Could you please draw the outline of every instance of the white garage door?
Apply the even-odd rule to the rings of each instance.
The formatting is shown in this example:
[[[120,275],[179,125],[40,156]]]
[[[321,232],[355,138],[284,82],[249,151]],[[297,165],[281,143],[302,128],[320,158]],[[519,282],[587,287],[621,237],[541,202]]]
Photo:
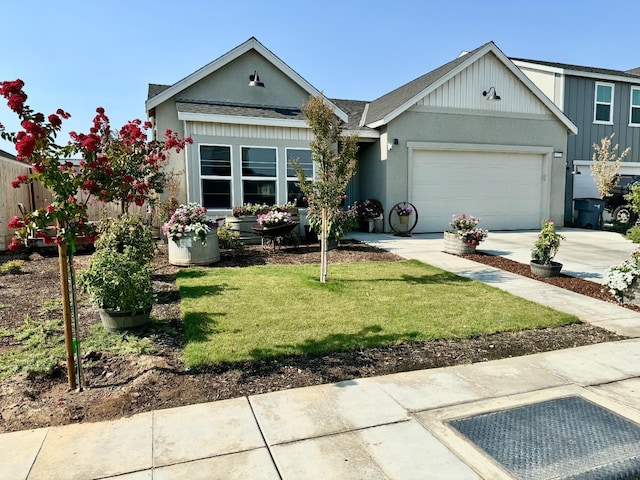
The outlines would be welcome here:
[[[544,156],[540,154],[522,153],[455,151],[436,151],[414,150],[410,168],[410,202],[416,206],[419,214],[419,221],[414,232],[439,232],[447,229],[453,214],[467,213],[481,218],[480,227],[491,230],[538,229],[543,218],[543,212],[547,204],[544,200],[543,179]]]

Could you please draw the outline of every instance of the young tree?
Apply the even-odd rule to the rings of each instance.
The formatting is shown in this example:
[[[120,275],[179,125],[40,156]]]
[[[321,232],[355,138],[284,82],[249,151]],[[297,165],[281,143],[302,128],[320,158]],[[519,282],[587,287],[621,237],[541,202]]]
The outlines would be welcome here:
[[[600,144],[593,144],[594,152],[592,156],[591,174],[602,199],[612,195],[612,189],[616,186],[619,177],[617,176],[621,163],[624,158],[630,151],[630,147],[627,147],[618,157],[617,153],[619,146],[617,144],[611,149],[612,140],[615,134],[613,132],[610,136],[602,138]]]
[[[326,103],[322,95],[315,97],[310,97],[309,101],[303,108],[303,112],[315,138],[310,143],[312,154],[312,158],[316,165],[314,179],[309,181],[301,167],[294,161],[294,167],[296,171],[300,187],[308,202],[309,206],[321,212],[322,224],[320,235],[321,243],[321,263],[320,282],[326,282],[328,266],[328,232],[331,224],[338,220],[340,205],[344,199],[347,184],[356,171],[357,135],[344,136],[341,129],[340,120]]]
[[[192,139],[179,139],[172,131],[166,131],[164,142],[147,142],[145,130],[152,125],[137,120],[127,123],[119,132],[113,133],[103,108],[98,108],[89,134],[70,133],[72,140],[63,146],[56,143],[56,138],[61,129],[62,122],[71,116],[61,108],[47,116],[35,111],[26,104],[27,98],[22,80],[0,82],[0,95],[6,99],[8,107],[21,119],[21,131],[8,133],[0,123],[0,137],[15,144],[18,160],[31,165],[30,173],[19,177],[10,184],[15,188],[37,181],[52,192],[52,198],[48,205],[33,212],[25,212],[21,218],[16,216],[8,224],[17,231],[9,247],[13,251],[35,236],[40,237],[47,243],[58,244],[69,388],[76,389],[76,365],[73,355],[78,350],[72,334],[69,280],[69,274],[73,275],[73,253],[78,237],[92,237],[94,233],[87,217],[87,202],[94,197],[105,202],[120,201],[124,207],[133,202],[141,204],[156,191],[161,192],[166,178],[160,168],[170,151],[183,149]],[[55,232],[52,236],[44,230],[55,222]],[[79,154],[83,159],[77,164],[68,160]],[[87,194],[84,201],[79,200],[79,190]]]

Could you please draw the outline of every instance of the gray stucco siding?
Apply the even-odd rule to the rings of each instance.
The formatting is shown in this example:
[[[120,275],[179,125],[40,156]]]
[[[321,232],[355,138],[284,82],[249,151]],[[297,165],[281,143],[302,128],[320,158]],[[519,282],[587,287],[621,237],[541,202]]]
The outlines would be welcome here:
[[[388,124],[388,135],[389,139],[398,138],[400,144],[389,151],[386,168],[388,173],[384,201],[386,209],[407,199],[409,187],[408,171],[409,165],[407,142],[429,142],[458,144],[510,145],[515,146],[548,147],[555,151],[566,152],[567,132],[565,126],[553,117],[536,119],[461,114],[407,112]],[[564,210],[565,158],[552,158],[550,185],[550,213],[553,220],[562,223]]]
[[[250,51],[214,72],[214,73],[182,91],[178,96],[182,99],[225,102],[229,103],[259,105],[266,105],[301,108],[309,99],[309,94],[258,53],[254,51]],[[253,74],[256,69],[261,81],[266,84],[264,88],[248,86],[249,82],[249,76]]]
[[[231,150],[232,176],[232,207],[244,203],[242,199],[242,156],[241,151],[242,147],[260,147],[275,148],[277,152],[276,200],[279,205],[285,203],[287,198],[287,166],[288,160],[286,154],[286,148],[296,148],[305,149],[309,148],[309,142],[301,140],[283,140],[217,136],[192,135],[193,144],[187,147],[188,161],[186,171],[189,178],[188,193],[189,201],[202,203],[199,152],[200,145],[217,145],[230,146]],[[230,213],[230,209],[214,210],[214,213],[224,215]]]

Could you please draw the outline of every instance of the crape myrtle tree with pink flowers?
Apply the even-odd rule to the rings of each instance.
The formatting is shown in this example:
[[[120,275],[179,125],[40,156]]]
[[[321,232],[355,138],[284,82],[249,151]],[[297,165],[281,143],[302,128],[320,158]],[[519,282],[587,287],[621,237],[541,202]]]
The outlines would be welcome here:
[[[102,107],[98,109],[88,134],[70,132],[71,140],[63,146],[55,142],[64,121],[71,116],[61,108],[47,116],[34,110],[26,104],[27,99],[23,80],[0,82],[0,93],[6,100],[8,107],[19,117],[21,130],[9,133],[0,122],[0,137],[15,144],[18,160],[31,166],[29,174],[17,177],[10,185],[15,188],[38,181],[51,192],[51,199],[45,207],[12,218],[8,226],[17,230],[9,248],[16,251],[31,238],[40,237],[46,244],[57,244],[59,254],[67,363],[70,389],[76,389],[76,366],[73,355],[78,343],[73,340],[73,328],[71,324],[70,275],[73,282],[73,255],[77,239],[93,237],[94,231],[87,217],[87,202],[96,199],[103,202],[119,202],[124,213],[131,204],[141,205],[154,200],[164,190],[168,177],[163,167],[171,151],[180,152],[191,139],[180,139],[175,132],[167,130],[163,141],[149,141],[146,136],[152,124],[138,120],[130,121],[119,130],[113,131]],[[81,161],[73,163],[70,159],[79,157]],[[79,193],[84,192],[82,201]]]

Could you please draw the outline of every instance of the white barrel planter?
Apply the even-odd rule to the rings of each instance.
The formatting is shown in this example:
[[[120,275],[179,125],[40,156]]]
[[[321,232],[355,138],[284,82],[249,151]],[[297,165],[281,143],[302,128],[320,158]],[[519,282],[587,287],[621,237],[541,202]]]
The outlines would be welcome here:
[[[444,232],[444,238],[445,252],[458,255],[467,254],[473,254],[476,250],[476,246],[472,244],[467,244],[461,239],[457,233],[448,232]]]
[[[212,229],[206,237],[206,245],[197,239],[193,233],[185,233],[184,236],[176,240],[168,238],[168,249],[169,263],[178,266],[203,265],[208,265],[216,262],[220,260],[220,256],[217,232],[217,229]]]
[[[244,215],[239,217],[227,216],[225,220],[225,224],[230,231],[239,233],[240,237],[239,238],[243,245],[259,245],[262,241],[261,237],[254,232],[253,228],[258,226],[257,216],[253,215]]]

